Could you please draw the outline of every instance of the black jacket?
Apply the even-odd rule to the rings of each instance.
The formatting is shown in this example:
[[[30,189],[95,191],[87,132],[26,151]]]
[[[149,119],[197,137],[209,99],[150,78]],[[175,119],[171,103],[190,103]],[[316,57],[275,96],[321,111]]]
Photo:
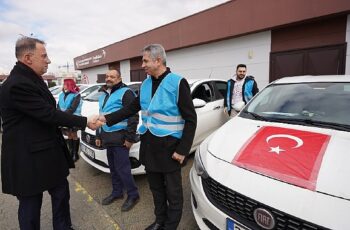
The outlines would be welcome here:
[[[133,114],[135,115],[129,117],[127,123],[127,129],[114,132],[104,132],[102,128],[98,129],[96,132],[96,138],[102,140],[102,144],[104,147],[115,146],[123,146],[126,139],[130,143],[135,143],[139,141],[139,137],[136,133],[137,126],[139,121],[139,117],[138,113]],[[136,98],[132,90],[127,90],[124,94],[122,99],[122,103],[123,107],[128,105]],[[111,95],[115,91],[123,87],[127,87],[128,86],[121,82],[111,88]],[[104,105],[109,99],[109,94],[106,90],[105,86],[100,89],[106,94]]]
[[[170,172],[181,169],[181,167],[178,161],[171,159],[174,152],[183,155],[188,155],[192,144],[196,128],[197,118],[190,92],[189,86],[186,80],[182,79],[180,83],[178,106],[182,117],[185,121],[182,138],[178,139],[172,136],[158,137],[148,131],[140,137],[141,141],[140,146],[140,161],[145,167],[146,171],[157,172]],[[141,109],[140,104],[140,99],[138,96],[130,105],[116,112],[106,115],[107,125],[112,125],[139,111]],[[152,76],[152,98],[162,80],[170,73],[170,69],[169,68],[157,79]]]
[[[1,168],[2,190],[5,193],[22,196],[34,195],[54,187],[61,183],[69,175],[69,167],[74,167],[63,137],[61,132],[57,126],[65,126],[69,127],[76,126],[85,129],[87,121],[85,117],[76,116],[57,110],[55,100],[51,94],[41,76],[36,75],[32,69],[18,61],[7,79],[2,86],[0,99],[0,103],[3,120],[3,130],[1,156]]]

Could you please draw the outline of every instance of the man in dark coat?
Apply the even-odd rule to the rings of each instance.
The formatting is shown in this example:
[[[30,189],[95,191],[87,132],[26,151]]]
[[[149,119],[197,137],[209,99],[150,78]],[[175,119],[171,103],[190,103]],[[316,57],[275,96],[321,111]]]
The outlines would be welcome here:
[[[2,86],[0,101],[3,124],[3,130],[1,156],[1,169],[2,189],[3,193],[11,194],[17,197],[19,201],[18,217],[20,229],[40,229],[40,214],[43,192],[48,191],[52,197],[53,229],[71,229],[72,224],[70,217],[69,200],[70,196],[67,178],[70,168],[74,167],[74,163],[70,157],[61,132],[58,127],[61,126],[85,128],[87,124],[87,118],[68,114],[57,110],[55,101],[42,78],[50,63],[45,47],[45,43],[37,38],[23,37],[16,41],[16,54],[17,62],[6,81]],[[93,123],[88,123],[89,128],[94,128]]]
[[[141,85],[139,96],[127,106],[115,112],[99,117],[100,121],[105,122],[109,126],[119,122],[141,110],[142,123],[138,131],[141,135],[140,154],[140,161],[145,167],[150,188],[152,192],[155,207],[154,212],[157,219],[145,230],[176,230],[181,219],[183,204],[183,196],[181,172],[181,165],[188,154],[191,148],[196,128],[197,118],[190,92],[190,88],[186,80],[180,76],[171,72],[166,66],[166,55],[163,47],[158,44],[151,44],[143,49],[142,66],[148,75]]]

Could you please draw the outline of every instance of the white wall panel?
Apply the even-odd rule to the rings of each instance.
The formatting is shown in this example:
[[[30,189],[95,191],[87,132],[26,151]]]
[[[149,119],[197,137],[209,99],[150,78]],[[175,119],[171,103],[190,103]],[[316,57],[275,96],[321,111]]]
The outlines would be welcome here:
[[[346,55],[346,59],[345,74],[349,74],[350,76],[350,49],[349,45],[350,39],[350,13],[347,18],[346,35],[347,50]]]
[[[96,83],[97,79],[97,75],[100,74],[105,74],[108,70],[108,65],[101,65],[103,66],[99,66],[83,70],[82,71],[82,76],[86,75],[88,78],[90,84]]]
[[[216,78],[228,80],[235,72],[236,64],[242,63],[247,64],[248,75],[253,75],[256,79],[260,89],[268,84],[269,74],[269,58],[271,47],[271,32],[267,31],[258,33],[208,44],[167,52],[167,64],[172,70],[174,72],[178,73],[187,78],[194,79]]]
[[[120,62],[120,72],[124,82],[130,82],[130,62],[129,60],[125,60]]]

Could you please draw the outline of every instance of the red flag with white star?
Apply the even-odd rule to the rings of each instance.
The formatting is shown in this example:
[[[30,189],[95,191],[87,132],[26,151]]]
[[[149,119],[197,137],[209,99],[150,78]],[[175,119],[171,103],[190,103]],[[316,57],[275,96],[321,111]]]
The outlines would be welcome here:
[[[252,138],[249,139],[233,160],[232,163],[236,165],[276,179],[302,187],[315,191],[317,178],[325,150],[326,150],[330,137],[329,135],[318,133],[278,127],[273,127],[267,126],[259,129]]]

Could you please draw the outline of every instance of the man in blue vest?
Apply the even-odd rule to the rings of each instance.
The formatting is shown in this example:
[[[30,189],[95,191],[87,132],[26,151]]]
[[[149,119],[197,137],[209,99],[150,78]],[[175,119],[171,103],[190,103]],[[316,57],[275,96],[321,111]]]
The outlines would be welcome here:
[[[246,72],[247,68],[245,64],[238,64],[236,70],[236,74],[233,78],[228,80],[227,85],[226,92],[226,96],[224,99],[224,110],[228,115],[232,117],[236,116],[242,107],[254,96],[259,92],[256,81],[255,81],[253,76],[246,76]]]
[[[99,146],[103,145],[107,150],[107,157],[112,179],[112,193],[102,200],[102,205],[110,205],[115,200],[123,198],[123,189],[127,190],[127,198],[121,208],[121,211],[128,211],[133,208],[135,204],[139,201],[139,194],[132,175],[131,174],[131,167],[129,159],[129,150],[133,143],[137,142],[138,138],[136,134],[136,130],[138,123],[138,114],[134,113],[130,118],[119,122],[111,126],[103,125],[97,132],[96,145]],[[100,114],[108,114],[119,110],[132,102],[135,98],[134,93],[122,81],[119,71],[115,70],[111,70],[106,73],[106,85],[101,88],[104,94],[99,97],[99,106]]]
[[[142,124],[138,130],[141,135],[140,156],[140,161],[145,167],[150,188],[152,192],[155,208],[154,212],[157,219],[145,230],[157,230],[161,229],[172,230],[176,229],[181,219],[183,204],[183,197],[181,171],[181,165],[186,157],[189,153],[193,140],[196,128],[197,118],[190,92],[190,88],[186,80],[180,76],[171,72],[166,66],[166,56],[164,48],[158,44],[147,45],[143,50],[142,67],[148,75],[141,85],[140,94],[130,105],[114,113],[99,117],[99,120],[110,126],[119,122],[133,114],[141,110]]]

